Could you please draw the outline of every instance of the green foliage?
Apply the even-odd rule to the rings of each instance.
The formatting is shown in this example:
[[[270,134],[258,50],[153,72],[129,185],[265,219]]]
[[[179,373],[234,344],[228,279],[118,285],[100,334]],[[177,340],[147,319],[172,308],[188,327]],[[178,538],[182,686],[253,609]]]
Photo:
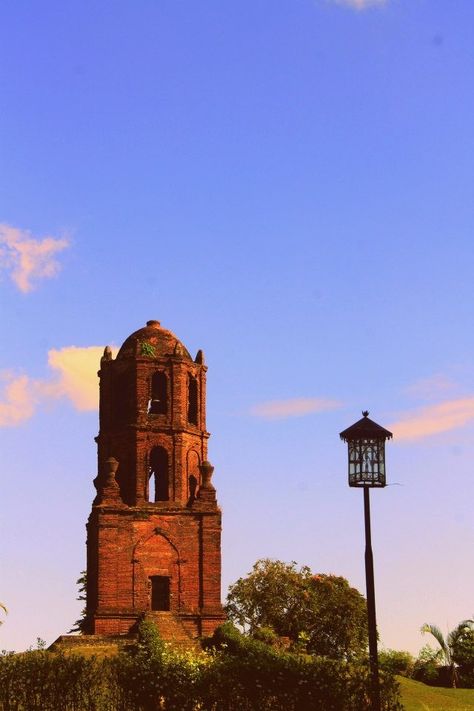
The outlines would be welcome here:
[[[422,634],[429,633],[438,641],[441,661],[448,673],[443,675],[438,668],[436,676],[431,668],[428,670],[433,684],[436,681],[443,685],[447,684],[453,687],[457,686],[460,680],[459,673],[456,665],[460,664],[464,667],[460,670],[464,678],[463,683],[471,679],[471,674],[474,670],[474,620],[468,619],[461,622],[445,637],[437,626],[425,623],[421,629]]]
[[[6,607],[3,603],[0,603],[0,609],[6,614],[8,614],[8,611]],[[0,625],[4,624],[3,623],[3,620],[0,620]]]
[[[121,701],[127,711],[153,711],[164,708],[168,711],[192,711],[196,708],[201,696],[200,689],[200,673],[205,658],[188,654],[179,655],[167,646],[162,640],[152,622],[142,621],[139,626],[137,645],[128,652],[119,654],[115,661],[118,687],[120,691]]]
[[[226,607],[229,618],[247,632],[253,633],[259,627],[272,627],[278,635],[297,639],[298,632],[302,627],[302,619],[305,609],[303,601],[308,594],[308,589],[311,572],[307,566],[296,570],[296,563],[289,564],[279,561],[264,559],[256,562],[250,574],[245,578],[240,578],[229,590]]]
[[[153,358],[156,356],[155,350],[154,346],[151,343],[144,341],[140,343],[140,355],[141,355]]]
[[[407,651],[401,651],[389,649],[379,651],[379,664],[380,668],[389,673],[395,675],[400,675],[408,677],[412,676],[414,668],[415,660],[411,654]]]
[[[425,645],[420,651],[415,663],[412,675],[414,679],[429,684],[433,683],[438,679],[439,673],[439,669],[443,661],[441,649],[437,650],[433,650],[429,645]]]
[[[76,582],[76,584],[78,587],[78,593],[77,600],[86,602],[87,582],[87,571],[83,570],[85,571],[81,571],[80,576]],[[86,622],[87,608],[85,604],[81,611],[80,617],[76,620],[73,626],[69,631],[69,633],[73,633],[78,632],[82,633],[85,632]]]
[[[213,663],[207,668],[208,680],[207,700],[221,705],[216,708],[247,711],[266,709],[273,711],[304,711],[312,709],[322,709],[329,711],[363,711],[370,708],[369,697],[370,679],[367,665],[278,650],[259,640],[239,633],[237,629],[226,623],[217,629],[212,639],[216,652]],[[393,676],[382,674],[383,711],[398,711],[402,709],[398,700],[398,688]]]
[[[367,647],[367,616],[365,600],[357,590],[351,587],[346,579],[331,575],[313,575],[308,567],[304,566],[299,569],[292,563],[265,559],[257,561],[248,577],[240,579],[230,587],[227,599],[226,610],[230,619],[246,632],[254,637],[261,628],[272,628],[277,636],[289,638],[297,649],[302,649],[312,654],[328,656],[334,659],[353,659],[363,655]]]
[[[0,710],[5,711],[305,711],[316,709],[327,711],[368,711],[369,672],[366,665],[280,651],[263,642],[243,635],[229,623],[217,629],[210,643],[213,649],[206,654],[178,654],[162,641],[153,625],[144,621],[139,628],[139,637],[136,644],[122,650],[114,657],[84,657],[77,653],[61,654],[41,650],[0,656]],[[383,711],[401,711],[397,686],[392,676],[382,674]]]
[[[256,629],[253,634],[253,638],[275,648],[281,648],[286,647],[283,640],[286,638],[279,637],[274,630],[270,627],[262,627]]]
[[[452,647],[452,654],[454,662],[458,665],[458,686],[467,688],[474,689],[474,624],[472,620],[467,620],[453,640]]]
[[[77,711],[115,711],[115,707],[111,704],[111,668],[93,658],[86,659],[78,655],[66,655],[39,650],[20,654],[4,653],[0,656],[0,708],[4,711]]]
[[[455,629],[451,640],[453,661],[461,667],[468,669],[474,669],[474,622],[471,620],[466,620]]]
[[[345,578],[332,575],[320,575],[312,576],[310,584],[312,608],[308,618],[308,626],[307,630],[310,636],[307,649],[310,653],[324,655],[337,659],[352,659],[364,653],[367,647],[367,611],[365,598],[355,589],[351,587]]]

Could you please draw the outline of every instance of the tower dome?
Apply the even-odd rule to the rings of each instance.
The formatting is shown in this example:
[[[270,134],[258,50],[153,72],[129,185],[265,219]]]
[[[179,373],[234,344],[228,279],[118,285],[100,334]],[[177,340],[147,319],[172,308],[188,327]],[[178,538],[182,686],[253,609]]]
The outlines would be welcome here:
[[[188,351],[175,335],[170,331],[162,327],[159,321],[155,320],[148,320],[145,326],[131,334],[124,342],[117,355],[117,359],[148,357],[154,358],[155,357],[177,356],[191,361],[192,359]]]

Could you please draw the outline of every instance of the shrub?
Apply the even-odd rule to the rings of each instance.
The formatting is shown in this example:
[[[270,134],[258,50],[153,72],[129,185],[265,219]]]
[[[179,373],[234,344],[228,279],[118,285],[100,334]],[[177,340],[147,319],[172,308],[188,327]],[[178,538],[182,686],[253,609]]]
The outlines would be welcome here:
[[[82,711],[113,711],[113,707],[108,702],[113,684],[108,666],[94,658],[87,658],[74,654],[67,655],[39,650],[21,654],[3,653],[0,659],[0,708],[4,711],[72,711],[78,709]]]
[[[393,675],[397,674],[402,676],[411,677],[414,669],[415,661],[412,655],[407,651],[402,651],[387,649],[379,652],[379,664],[381,669]]]
[[[121,651],[114,657],[84,657],[77,653],[62,654],[41,650],[18,654],[3,654],[0,658],[0,711],[308,711],[319,708],[325,711],[369,711],[369,673],[367,665],[278,650],[264,642],[243,636],[229,623],[218,628],[209,643],[211,650],[206,654],[177,654],[162,641],[153,625],[141,623],[137,644]],[[397,686],[392,675],[382,673],[381,687],[384,711],[400,711]]]
[[[439,676],[439,669],[442,659],[442,654],[441,650],[433,650],[429,645],[425,645],[420,651],[418,656],[415,661],[412,675],[414,679],[429,684],[434,684]]]
[[[369,698],[370,680],[368,667],[363,664],[280,651],[260,641],[243,636],[231,624],[227,623],[217,629],[212,639],[216,650],[213,662],[207,669],[206,708],[248,711],[267,709],[273,711],[304,711],[319,708],[329,711],[363,711],[370,708]],[[397,711],[402,708],[398,700],[398,687],[392,675],[382,673],[381,683],[384,711]]]

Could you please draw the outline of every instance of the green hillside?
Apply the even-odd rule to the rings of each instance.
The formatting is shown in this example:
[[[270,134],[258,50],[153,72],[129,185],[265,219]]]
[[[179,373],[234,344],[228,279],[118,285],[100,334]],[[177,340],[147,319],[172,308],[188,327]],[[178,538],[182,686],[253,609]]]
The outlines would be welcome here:
[[[405,711],[467,711],[474,710],[474,689],[451,689],[431,687],[419,682],[402,677],[398,677],[402,694],[402,700],[404,705]]]

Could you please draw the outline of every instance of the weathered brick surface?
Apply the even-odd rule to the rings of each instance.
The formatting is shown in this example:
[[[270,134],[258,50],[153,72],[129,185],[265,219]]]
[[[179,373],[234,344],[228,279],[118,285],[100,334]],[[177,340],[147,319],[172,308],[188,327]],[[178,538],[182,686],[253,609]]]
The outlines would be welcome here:
[[[206,464],[208,433],[205,428],[206,368],[200,351],[195,362],[174,335],[155,322],[148,322],[147,326],[128,337],[114,361],[106,348],[100,370],[100,429],[98,437],[98,475],[95,481],[97,493],[88,522],[88,558],[87,621],[89,634],[110,635],[125,634],[133,629],[138,619],[147,614],[160,621],[163,636],[176,636],[176,630],[184,630],[192,638],[210,634],[223,619],[220,597],[221,561],[220,557],[221,515],[210,478],[213,468]],[[168,463],[168,500],[149,501],[151,452],[156,446],[165,449]],[[151,612],[151,576],[169,577],[170,599],[169,613]],[[154,414],[150,410],[152,395],[152,375],[157,372],[165,373],[167,386],[166,413]],[[198,394],[196,424],[189,421],[190,378],[196,378]]]

